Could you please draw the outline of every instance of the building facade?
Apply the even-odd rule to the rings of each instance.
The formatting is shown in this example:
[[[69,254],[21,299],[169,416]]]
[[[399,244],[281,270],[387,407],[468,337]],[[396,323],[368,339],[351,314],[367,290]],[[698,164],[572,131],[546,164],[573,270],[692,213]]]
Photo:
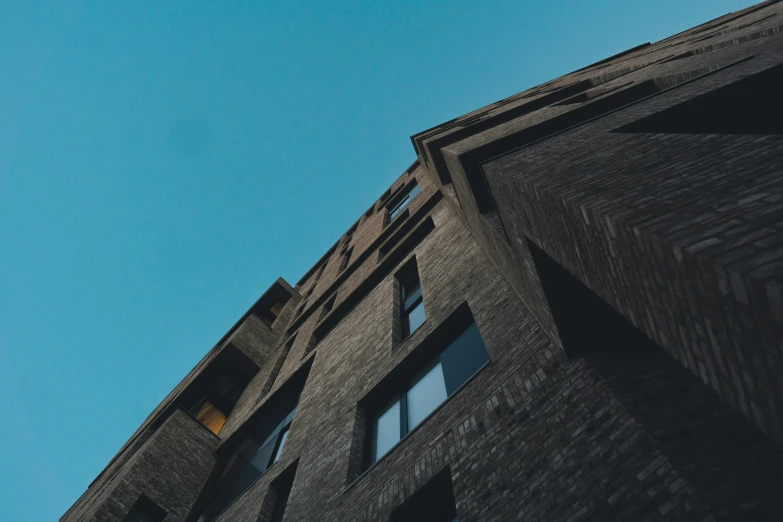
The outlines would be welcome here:
[[[61,521],[151,522],[390,521],[783,520],[783,233],[783,12],[783,3],[767,2],[727,15],[661,41],[637,47],[413,136],[417,159],[295,286],[279,278],[142,424]]]

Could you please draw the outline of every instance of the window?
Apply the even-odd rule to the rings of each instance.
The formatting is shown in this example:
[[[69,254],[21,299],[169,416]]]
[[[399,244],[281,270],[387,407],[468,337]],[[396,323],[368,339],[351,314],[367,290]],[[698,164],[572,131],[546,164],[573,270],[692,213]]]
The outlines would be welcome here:
[[[388,189],[383,193],[379,200],[381,205],[390,195],[391,193],[391,188]]]
[[[307,304],[307,298],[306,298],[295,312],[295,318],[299,317],[305,308]]]
[[[421,288],[416,261],[414,257],[397,277],[400,285],[400,300],[401,304],[400,311],[401,339],[405,339],[422,325],[426,319]]]
[[[246,380],[236,375],[223,375],[202,398],[190,410],[191,414],[213,433],[217,435],[220,431],[237,402],[246,385]]]
[[[221,412],[218,408],[209,401],[205,401],[196,415],[197,420],[198,420],[214,434],[218,434],[220,430],[227,420],[227,416]]]
[[[137,501],[135,502],[127,516],[123,520],[123,522],[162,522],[167,515],[166,511],[161,508],[145,495],[141,495]]]
[[[358,222],[357,222],[347,231],[345,235],[345,239],[344,243],[346,244],[350,243],[351,240],[353,235],[356,231],[358,227]]]
[[[353,249],[353,247],[347,248],[348,249],[343,252],[343,255],[339,271],[343,271],[348,265],[349,264]]]
[[[332,309],[335,303],[337,294],[335,292],[327,301],[322,308],[320,318],[319,316],[319,321],[323,319]]]
[[[272,326],[291,297],[292,295],[290,287],[284,286],[284,282],[281,283],[282,280],[278,280],[264,293],[251,310],[254,314],[268,326]]]
[[[232,449],[227,456],[222,472],[208,494],[205,507],[201,511],[199,522],[209,522],[213,520],[259,478],[263,475],[266,470],[278,461],[283,453],[309,367],[303,373],[297,374],[281,387],[246,425],[237,442],[232,444]]]
[[[279,315],[285,303],[279,300],[274,302],[271,306],[260,315],[260,317],[267,325],[271,326]]]
[[[295,476],[297,462],[290,468],[281,473],[271,484],[271,488],[274,493],[274,501],[272,513],[270,518],[270,522],[281,522],[283,519]]]
[[[315,284],[318,282],[324,271],[327,263],[326,262],[321,265],[321,266],[318,270],[318,271],[315,278],[313,288],[315,288]]]
[[[458,522],[456,503],[453,492],[450,470],[446,468],[431,479],[400,506],[391,513],[390,522]]]
[[[386,399],[370,416],[370,440],[369,465],[373,464],[385,454],[453,394],[473,375],[490,360],[480,334],[471,317],[469,326],[465,327],[463,321],[451,318],[442,324],[447,331],[462,321],[463,327],[457,337],[436,355],[425,360],[425,364],[418,366],[418,372],[413,374],[413,378],[405,379],[397,375],[388,376]],[[441,332],[434,336],[436,339],[449,332]],[[467,307],[463,306],[458,312],[464,312]],[[465,317],[465,313],[461,313],[457,316]],[[389,395],[388,388],[394,393]]]
[[[416,181],[413,181],[396,197],[393,203],[389,207],[389,221],[393,220],[421,191]]]

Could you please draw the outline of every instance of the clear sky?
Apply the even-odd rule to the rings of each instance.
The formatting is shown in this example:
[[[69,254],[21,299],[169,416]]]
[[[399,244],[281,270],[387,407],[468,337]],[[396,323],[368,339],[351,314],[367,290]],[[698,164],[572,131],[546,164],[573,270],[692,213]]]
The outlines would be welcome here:
[[[56,520],[78,497],[152,409],[279,275],[293,284],[415,159],[409,135],[644,42],[652,42],[752,3],[744,0],[462,1],[182,1],[4,1],[0,17],[0,393],[4,424],[0,434],[0,519],[11,522]]]

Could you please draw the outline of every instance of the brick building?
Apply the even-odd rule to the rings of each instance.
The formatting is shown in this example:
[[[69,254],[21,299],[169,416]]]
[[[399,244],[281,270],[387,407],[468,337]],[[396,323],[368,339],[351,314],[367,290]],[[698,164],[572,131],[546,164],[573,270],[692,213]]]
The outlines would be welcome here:
[[[783,520],[783,352],[783,101],[783,3],[767,2],[722,17],[656,43],[644,44],[411,137],[418,158],[294,286],[279,278],[151,414],[61,521],[425,521],[671,520]]]

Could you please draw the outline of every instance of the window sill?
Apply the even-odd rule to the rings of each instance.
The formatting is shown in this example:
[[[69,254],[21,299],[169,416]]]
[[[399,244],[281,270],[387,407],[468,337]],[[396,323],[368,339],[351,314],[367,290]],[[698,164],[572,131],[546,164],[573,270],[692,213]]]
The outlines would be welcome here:
[[[434,415],[455,397],[465,388],[488,366],[493,362],[489,360],[480,367],[459,387],[454,392],[454,393],[439,405],[429,414],[421,420],[417,426],[411,430],[394,445],[379,459],[362,472],[356,479],[346,486],[337,496],[347,493],[350,490],[376,467],[385,460],[400,446],[407,440]]]

